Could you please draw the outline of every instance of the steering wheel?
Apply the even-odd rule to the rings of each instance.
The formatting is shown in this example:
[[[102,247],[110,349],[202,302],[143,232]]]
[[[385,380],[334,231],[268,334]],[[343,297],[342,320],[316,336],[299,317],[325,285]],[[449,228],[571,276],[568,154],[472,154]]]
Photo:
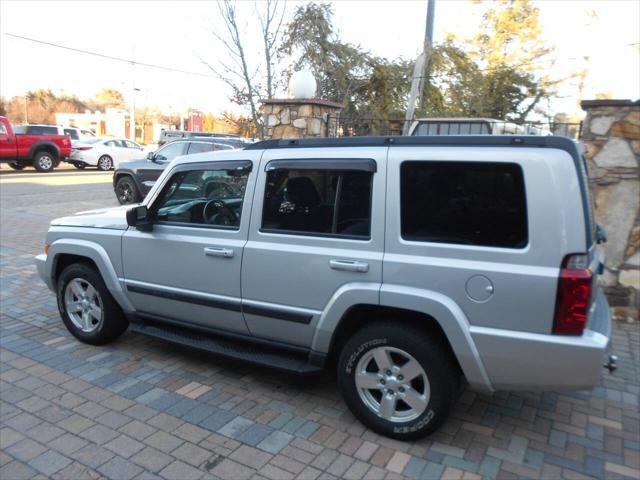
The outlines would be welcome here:
[[[203,217],[206,224],[234,226],[238,224],[238,218],[235,212],[223,201],[218,199],[207,201],[203,209]]]

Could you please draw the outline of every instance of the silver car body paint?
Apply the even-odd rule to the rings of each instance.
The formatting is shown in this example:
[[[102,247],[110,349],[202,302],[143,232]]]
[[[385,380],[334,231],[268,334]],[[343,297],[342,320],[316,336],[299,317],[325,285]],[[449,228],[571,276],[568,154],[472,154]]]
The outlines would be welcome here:
[[[571,389],[594,386],[610,334],[610,313],[602,292],[598,291],[583,336],[551,335],[560,264],[567,254],[589,252],[596,268],[601,259],[599,251],[585,240],[585,223],[579,178],[572,158],[566,151],[551,148],[436,146],[379,146],[373,147],[303,148],[210,152],[176,159],[168,166],[142,203],[151,206],[165,183],[179,168],[223,161],[250,161],[253,165],[247,182],[239,229],[235,230],[158,224],[149,232],[126,227],[125,207],[94,211],[53,221],[47,237],[50,253],[36,257],[39,274],[51,289],[55,288],[56,259],[62,254],[81,255],[94,261],[112,294],[126,312],[146,314],[292,345],[322,354],[330,350],[334,333],[346,313],[356,305],[379,305],[415,311],[432,317],[441,326],[471,387],[488,393],[497,389]],[[513,249],[408,241],[400,236],[400,167],[404,161],[465,161],[518,163],[525,181],[529,242],[523,249]],[[371,234],[368,240],[261,232],[262,206],[268,161],[290,159],[320,159],[327,162],[355,159],[372,159],[376,166],[373,183]],[[363,268],[348,271],[332,268],[335,262],[355,262]],[[484,288],[489,294],[478,302],[469,292]],[[205,248],[232,253],[228,256],[207,256]]]

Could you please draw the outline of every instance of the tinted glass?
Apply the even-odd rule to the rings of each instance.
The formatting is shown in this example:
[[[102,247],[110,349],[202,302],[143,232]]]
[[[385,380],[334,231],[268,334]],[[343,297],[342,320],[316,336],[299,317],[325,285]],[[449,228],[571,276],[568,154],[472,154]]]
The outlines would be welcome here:
[[[263,211],[262,229],[266,231],[278,231],[292,233],[334,235],[362,238],[369,238],[370,232],[372,173],[363,171],[333,170],[299,170],[279,169],[268,172]]]
[[[73,129],[64,129],[64,133],[65,135],[69,135],[71,139],[75,140],[79,139],[79,136],[77,130]]]
[[[249,171],[233,169],[234,170],[199,170],[176,173],[166,185],[158,201],[158,207],[155,214],[158,221],[172,222],[235,229],[239,228],[242,209],[243,198]]]
[[[465,162],[404,162],[401,167],[401,223],[402,237],[406,240],[496,247],[523,248],[528,242],[525,192],[522,170],[517,164]]]
[[[110,140],[106,142],[105,141],[105,145],[111,147],[121,147],[121,145],[120,141],[116,140]]]
[[[28,126],[27,129],[29,135],[57,135],[58,131],[57,127],[43,126]]]
[[[208,152],[213,150],[213,145],[209,143],[190,143],[189,145],[188,154],[194,154],[199,153]]]
[[[156,161],[161,162],[165,162],[173,160],[174,158],[183,154],[185,149],[186,142],[175,142],[167,145],[161,149],[157,151],[154,157]]]
[[[448,135],[470,135],[489,134],[490,132],[489,124],[485,122],[424,122],[419,123],[413,134],[417,136]]]
[[[122,142],[126,148],[135,149],[139,149],[139,146],[133,142],[128,140],[122,140]]]

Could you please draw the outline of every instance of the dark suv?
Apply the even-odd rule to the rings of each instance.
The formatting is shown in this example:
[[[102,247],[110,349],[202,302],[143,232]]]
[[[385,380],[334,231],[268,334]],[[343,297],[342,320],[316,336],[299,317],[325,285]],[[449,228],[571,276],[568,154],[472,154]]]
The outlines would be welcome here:
[[[113,182],[115,193],[120,204],[128,204],[140,202],[152,187],[167,165],[176,157],[199,153],[223,150],[232,150],[232,146],[220,143],[214,138],[200,138],[192,140],[177,140],[164,145],[157,151],[148,153],[147,158],[120,163],[114,173]]]

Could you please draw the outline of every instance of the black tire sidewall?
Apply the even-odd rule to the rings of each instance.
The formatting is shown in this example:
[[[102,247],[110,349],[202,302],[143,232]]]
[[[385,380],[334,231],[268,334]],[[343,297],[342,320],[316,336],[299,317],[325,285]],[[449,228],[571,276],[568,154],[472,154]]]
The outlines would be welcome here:
[[[109,342],[116,338],[127,328],[128,324],[120,308],[111,295],[98,272],[92,267],[83,263],[77,263],[66,267],[57,279],[57,300],[59,312],[66,327],[76,338],[85,343],[100,345]],[[67,285],[73,278],[82,278],[91,284],[99,294],[103,310],[103,317],[101,325],[93,332],[84,332],[75,326],[67,313],[64,298],[64,293]]]
[[[114,167],[113,162],[113,161],[111,157],[107,155],[102,155],[104,156],[99,157],[97,165],[98,170],[105,171],[107,171]],[[109,160],[110,164],[109,168],[105,169],[102,168],[100,164],[101,161],[105,158]]]
[[[132,204],[138,203],[140,200],[140,195],[138,191],[137,187],[132,179],[128,176],[124,176],[117,181],[116,184],[115,192],[118,200],[121,205]],[[133,198],[131,203],[123,203],[120,198],[118,190],[121,185],[126,183],[129,184],[130,190],[131,188]]]
[[[367,426],[378,433],[400,440],[408,440],[422,437],[434,431],[446,420],[457,397],[457,387],[459,383],[459,374],[447,351],[439,341],[434,341],[417,329],[381,324],[360,330],[345,344],[338,362],[338,380],[344,399],[355,416]],[[420,417],[406,423],[394,423],[379,417],[366,406],[360,398],[355,382],[354,375],[359,361],[369,350],[382,346],[386,346],[398,348],[410,354],[421,364],[427,375],[430,387],[430,399],[427,407]]]
[[[25,165],[13,162],[11,162],[8,164],[11,169],[19,171],[24,169],[26,167]]]
[[[74,163],[74,167],[81,170],[86,168],[86,165],[84,164]]]
[[[56,159],[51,153],[47,152],[39,152],[35,154],[33,164],[37,171],[43,172],[47,172],[52,171],[55,167]],[[40,163],[40,159],[45,156],[49,157],[51,161],[51,167],[47,168],[42,167]]]

